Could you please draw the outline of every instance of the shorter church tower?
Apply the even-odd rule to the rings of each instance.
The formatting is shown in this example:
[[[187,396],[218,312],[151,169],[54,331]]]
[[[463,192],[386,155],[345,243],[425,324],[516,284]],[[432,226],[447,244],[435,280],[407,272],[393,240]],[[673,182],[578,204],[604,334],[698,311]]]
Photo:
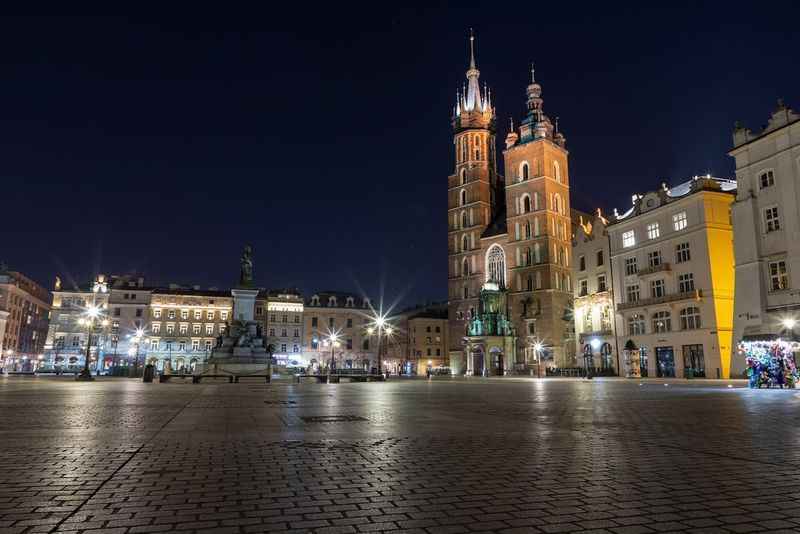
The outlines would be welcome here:
[[[526,367],[537,367],[542,359],[546,365],[561,367],[574,365],[574,332],[572,320],[571,231],[568,160],[565,137],[558,131],[557,118],[555,124],[543,111],[542,87],[536,81],[531,68],[531,82],[527,88],[527,112],[517,130],[512,129],[506,138],[504,156],[505,169],[506,237],[504,246],[509,275],[507,285],[510,296],[509,317],[517,333],[517,353]]]

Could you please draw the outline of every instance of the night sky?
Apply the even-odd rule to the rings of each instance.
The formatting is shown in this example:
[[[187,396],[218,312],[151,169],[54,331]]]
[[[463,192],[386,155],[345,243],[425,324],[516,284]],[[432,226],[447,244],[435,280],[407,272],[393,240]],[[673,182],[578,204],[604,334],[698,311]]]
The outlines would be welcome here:
[[[446,186],[453,163],[450,118],[456,90],[465,80],[469,27],[475,28],[480,78],[491,86],[498,115],[498,146],[506,136],[509,116],[522,117],[530,62],[534,60],[547,114],[558,117],[569,148],[573,206],[582,209],[628,207],[631,194],[702,173],[733,178],[732,160],[726,156],[734,121],[741,120],[755,130],[765,124],[778,96],[800,109],[799,10],[790,3],[668,3],[662,8],[579,7],[571,3],[498,3],[401,9],[389,1],[357,8],[338,3],[324,11],[309,3],[263,3],[264,11],[204,12],[196,9],[108,18],[5,18],[0,21],[2,111],[0,115],[0,258],[51,288],[53,276],[84,282],[94,273],[142,272],[151,284],[179,283],[229,287],[238,279],[238,257],[245,242],[253,244],[256,283],[266,287],[298,286],[307,292],[324,289],[359,290],[408,303],[446,298]]]

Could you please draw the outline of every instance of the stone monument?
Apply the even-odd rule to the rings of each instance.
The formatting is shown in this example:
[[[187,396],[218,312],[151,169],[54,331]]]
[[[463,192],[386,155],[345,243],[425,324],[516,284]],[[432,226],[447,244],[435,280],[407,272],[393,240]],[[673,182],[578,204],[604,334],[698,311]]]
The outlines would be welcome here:
[[[271,375],[272,348],[265,343],[261,324],[254,320],[255,299],[260,290],[253,287],[253,272],[252,249],[248,244],[242,252],[239,285],[231,290],[233,298],[233,317],[224,335],[220,335],[210,357],[203,367],[201,374],[226,374],[243,376],[250,375]]]

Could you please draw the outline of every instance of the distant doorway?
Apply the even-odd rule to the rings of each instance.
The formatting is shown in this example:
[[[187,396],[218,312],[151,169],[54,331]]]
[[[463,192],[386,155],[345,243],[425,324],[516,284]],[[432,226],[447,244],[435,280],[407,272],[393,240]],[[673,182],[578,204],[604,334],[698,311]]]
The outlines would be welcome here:
[[[492,354],[493,365],[496,376],[504,376],[504,358],[502,352],[497,351],[493,351]]]
[[[484,355],[482,351],[474,351],[473,354],[473,376],[483,376],[484,368]]]
[[[674,352],[673,347],[656,347],[656,367],[657,377],[664,378],[670,378],[675,376]]]

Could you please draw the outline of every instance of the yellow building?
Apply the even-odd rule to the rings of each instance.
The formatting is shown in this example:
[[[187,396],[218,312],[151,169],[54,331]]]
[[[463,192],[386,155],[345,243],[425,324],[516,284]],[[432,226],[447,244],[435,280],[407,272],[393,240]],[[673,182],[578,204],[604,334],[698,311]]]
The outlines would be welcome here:
[[[709,175],[694,178],[670,189],[665,183],[659,190],[633,196],[633,206],[623,214],[616,213],[607,229],[610,240],[617,333],[623,353],[622,371],[629,376],[729,378],[731,365],[734,288],[733,232],[730,213],[736,190],[736,181],[713,178]]]

